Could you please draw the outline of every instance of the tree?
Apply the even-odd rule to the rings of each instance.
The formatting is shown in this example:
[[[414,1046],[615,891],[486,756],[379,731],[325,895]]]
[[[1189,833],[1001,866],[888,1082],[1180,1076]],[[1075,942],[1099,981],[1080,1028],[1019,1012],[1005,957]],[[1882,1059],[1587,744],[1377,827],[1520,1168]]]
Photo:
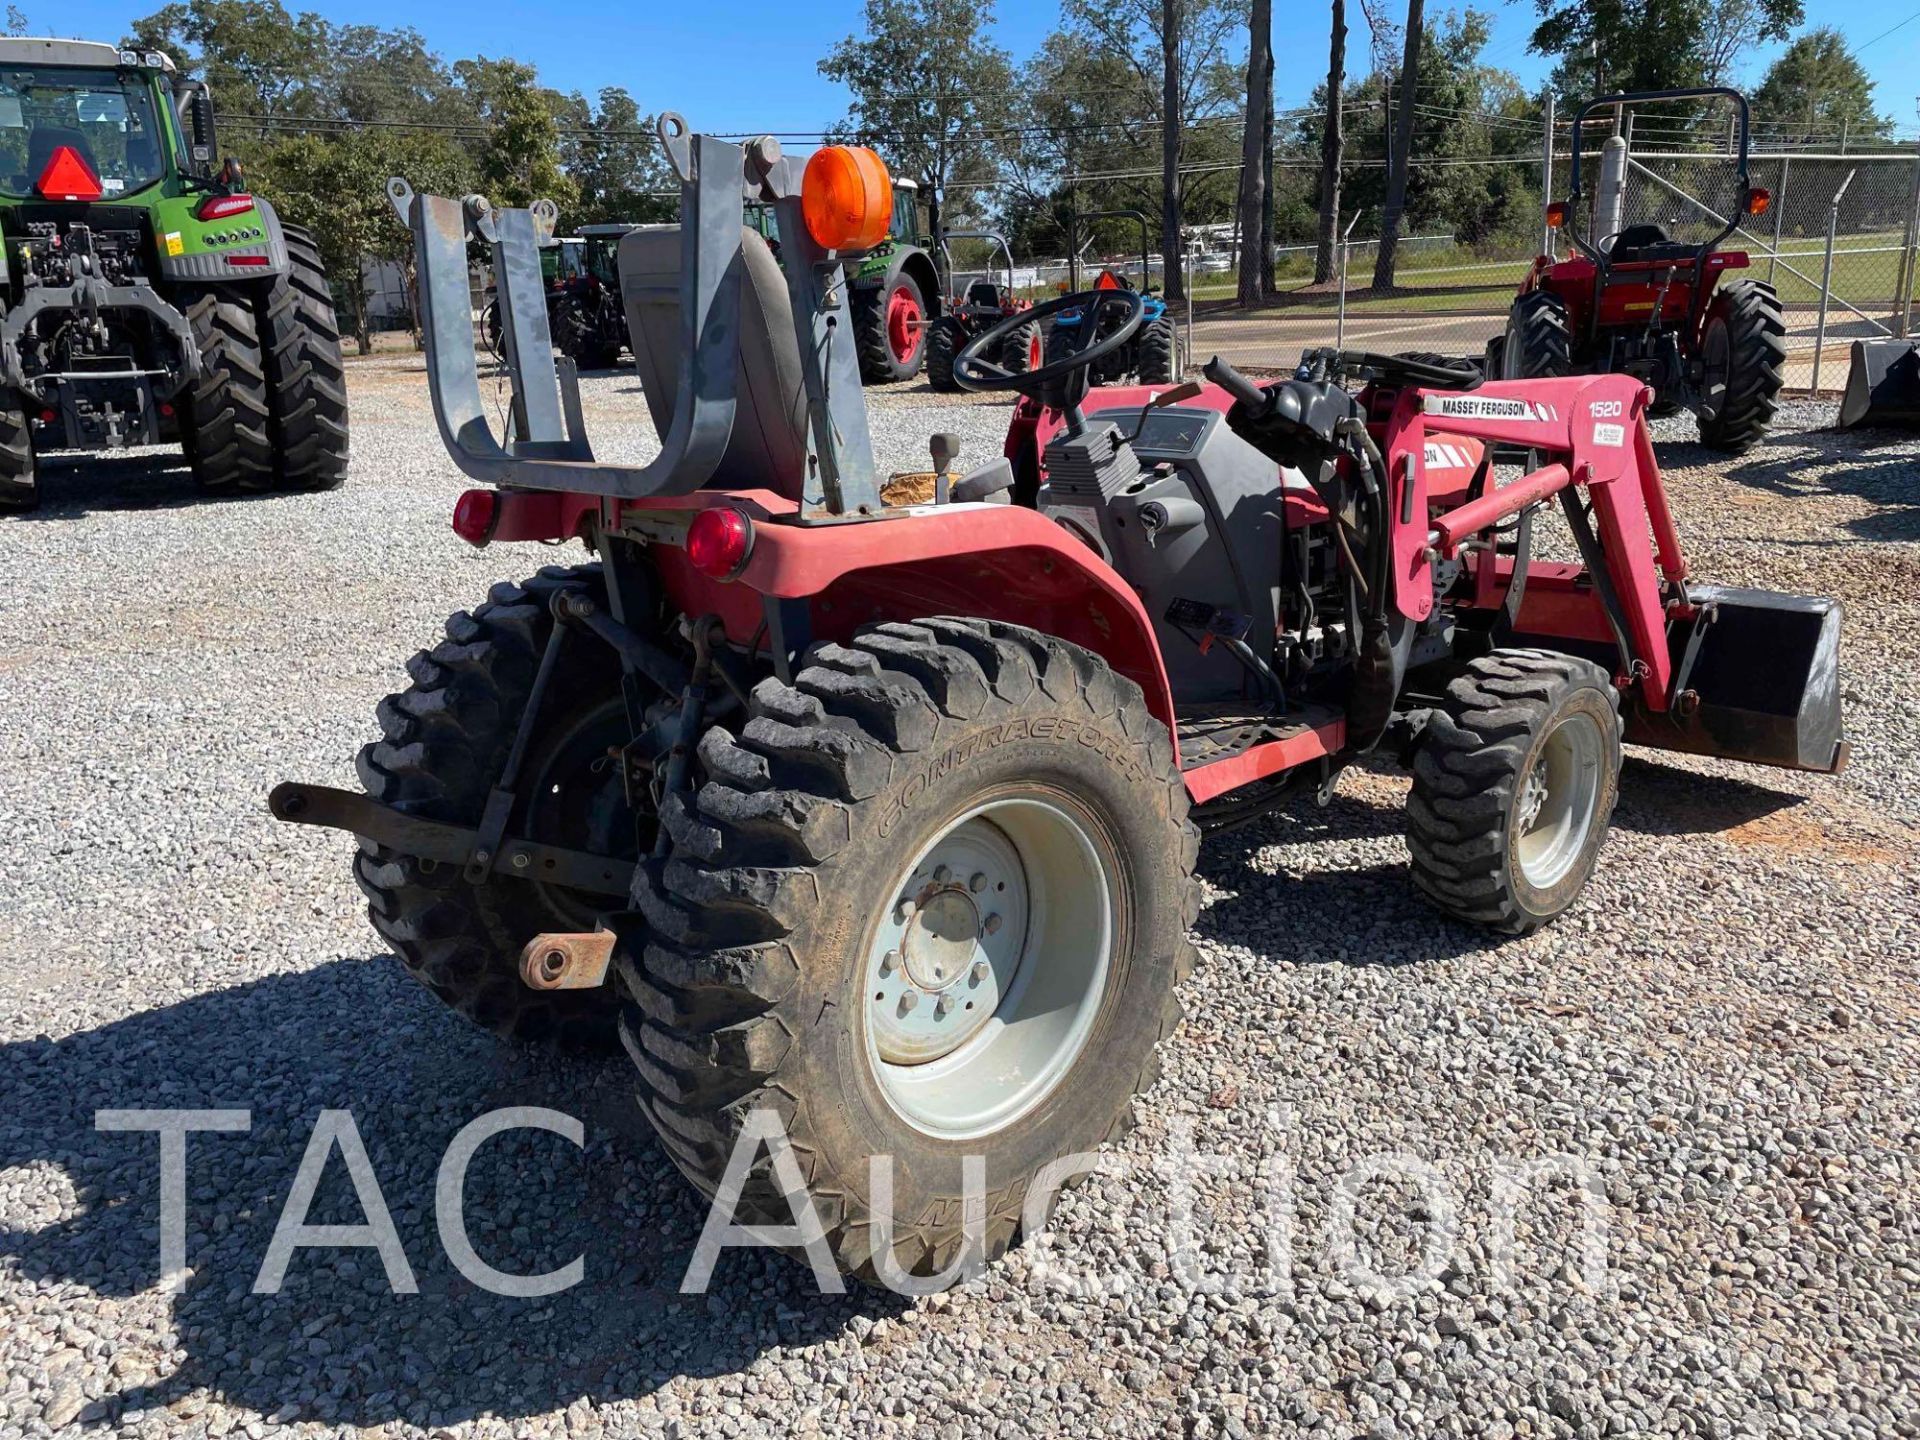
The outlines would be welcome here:
[[[1399,100],[1389,158],[1389,179],[1372,284],[1375,290],[1393,289],[1399,232],[1406,206],[1409,174],[1419,95],[1420,50],[1425,34],[1424,0],[1408,0]]]
[[[278,118],[319,113],[316,81],[327,72],[331,50],[330,26],[314,13],[292,16],[278,0],[193,0],[172,4],[133,22],[128,42],[133,48],[168,52],[181,67],[206,79],[227,114],[225,127],[264,136],[266,123]]]
[[[643,114],[630,92],[618,86],[601,89],[595,108],[578,95],[568,96],[563,113],[568,129],[561,142],[561,159],[579,194],[573,212],[566,219],[568,228],[595,223],[663,221],[674,219],[676,182],[670,175],[655,132],[655,117]]]
[[[1707,83],[1710,76],[1731,74],[1741,53],[1752,43],[1784,39],[1804,18],[1802,0],[1534,0],[1541,18],[1529,42],[1534,53],[1561,58],[1552,80],[1559,95],[1575,104],[1599,93],[1691,87]]]
[[[1270,136],[1273,63],[1271,44],[1271,0],[1252,0],[1249,17],[1249,49],[1247,67],[1247,94],[1243,134],[1239,202],[1240,255],[1237,298],[1241,304],[1255,304],[1266,297],[1271,237],[1267,232],[1268,202],[1266,179]]]
[[[1769,138],[1788,143],[1883,137],[1891,131],[1891,123],[1877,112],[1873,100],[1873,86],[1863,67],[1849,52],[1840,33],[1824,26],[1799,38],[1770,66],[1752,100],[1756,123],[1767,125]]]
[[[936,233],[943,227],[942,206],[967,209],[976,195],[998,177],[1002,137],[993,121],[1004,114],[1014,88],[1011,55],[990,42],[993,0],[865,0],[866,35],[845,37],[818,66],[821,74],[846,86],[854,98],[839,136],[874,147],[901,173],[916,179],[926,196]]]
[[[551,199],[565,211],[575,199],[575,185],[560,166],[558,116],[563,98],[539,86],[534,68],[516,60],[479,58],[455,62],[454,73],[487,130],[475,157],[482,190],[497,207],[525,207],[537,199]]]
[[[1328,75],[1324,91],[1321,149],[1319,221],[1314,272],[1315,283],[1323,284],[1332,279],[1335,271],[1335,249],[1339,240],[1338,230],[1343,142],[1344,74],[1347,31],[1345,0],[1333,0]]]
[[[1188,184],[1187,169],[1198,161],[1223,162],[1215,175],[1232,176],[1241,143],[1222,123],[1238,126],[1245,74],[1227,59],[1231,35],[1246,23],[1244,0],[1064,0],[1060,48],[1082,47],[1103,60],[1109,87],[1078,107],[1082,119],[1079,132],[1069,137],[1078,170],[1136,172],[1151,163],[1160,175],[1159,195],[1150,200],[1140,184],[1104,187],[1109,203],[1127,194],[1132,205],[1159,212],[1165,292],[1170,300],[1184,297],[1180,279],[1181,226],[1232,218],[1234,191],[1208,187],[1205,175]],[[1088,66],[1061,67],[1061,77],[1086,78]]]

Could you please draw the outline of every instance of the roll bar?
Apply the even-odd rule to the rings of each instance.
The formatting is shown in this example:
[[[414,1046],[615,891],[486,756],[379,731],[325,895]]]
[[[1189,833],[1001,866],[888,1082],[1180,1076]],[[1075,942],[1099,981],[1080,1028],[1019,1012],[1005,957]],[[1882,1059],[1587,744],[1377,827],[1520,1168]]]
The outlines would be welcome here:
[[[1571,187],[1567,200],[1567,234],[1575,247],[1605,268],[1604,254],[1580,235],[1578,224],[1581,195],[1581,130],[1590,112],[1634,104],[1715,97],[1729,98],[1735,105],[1738,118],[1737,137],[1737,178],[1743,197],[1750,188],[1749,167],[1749,107],[1743,92],[1727,87],[1698,87],[1666,90],[1619,93],[1590,99],[1575,115],[1570,133],[1571,165]],[[1701,247],[1702,254],[1715,248],[1739,227],[1738,211],[1721,232]]]

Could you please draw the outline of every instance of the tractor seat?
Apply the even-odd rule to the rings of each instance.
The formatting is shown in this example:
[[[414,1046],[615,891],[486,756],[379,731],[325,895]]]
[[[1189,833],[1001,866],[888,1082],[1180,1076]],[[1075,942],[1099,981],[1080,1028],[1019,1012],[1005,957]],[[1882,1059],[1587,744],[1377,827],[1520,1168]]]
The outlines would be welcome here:
[[[983,280],[972,282],[967,292],[967,304],[997,309],[1002,307],[1002,300],[999,286],[992,281]]]
[[[806,397],[791,303],[784,276],[763,236],[743,228],[736,417],[726,450],[710,484],[717,487],[766,489],[796,502],[801,499],[806,457]],[[679,225],[642,226],[621,238],[618,263],[629,334],[639,378],[657,432],[664,437],[672,423],[679,389],[682,338],[679,293],[681,266]]]
[[[1674,242],[1665,227],[1657,223],[1639,223],[1625,228],[1616,235],[1608,252],[1611,263],[1657,262],[1693,259],[1697,246]]]

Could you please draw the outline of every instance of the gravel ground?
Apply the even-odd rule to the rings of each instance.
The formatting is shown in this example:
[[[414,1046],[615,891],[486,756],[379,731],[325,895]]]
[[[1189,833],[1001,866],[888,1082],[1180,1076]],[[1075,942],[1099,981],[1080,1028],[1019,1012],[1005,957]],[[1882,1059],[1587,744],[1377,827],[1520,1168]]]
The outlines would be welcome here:
[[[676,1293],[703,1214],[627,1107],[624,1068],[509,1052],[440,1009],[373,940],[348,871],[349,840],[273,826],[261,800],[281,777],[347,784],[375,704],[446,614],[550,556],[469,551],[446,530],[454,487],[414,364],[398,359],[355,369],[351,484],[334,495],[202,504],[182,471],[133,460],[59,467],[40,516],[0,522],[0,775],[0,1434],[403,1433],[1362,1435],[1900,1435],[1920,1428],[1920,1256],[1915,1137],[1920,1059],[1920,800],[1920,445],[1870,448],[1815,431],[1826,409],[1792,408],[1765,449],[1730,464],[1672,438],[1661,449],[1698,575],[1843,597],[1852,770],[1836,780],[1635,753],[1603,867],[1579,910],[1541,936],[1505,944],[1435,918],[1405,880],[1397,774],[1351,774],[1330,806],[1281,815],[1211,845],[1188,1022],[1114,1167],[1062,1202],[1049,1243],[1016,1254],[966,1291],[925,1301],[815,1295],[804,1269],[761,1253],[730,1254],[706,1297]],[[352,1111],[420,1285],[392,1296],[370,1250],[304,1252],[279,1295],[248,1293],[320,1110]],[[586,1282],[548,1300],[499,1299],[463,1281],[436,1240],[432,1177],[447,1139],[476,1114],[513,1103],[552,1105],[584,1118],[588,1150],[530,1131],[492,1141],[472,1167],[467,1210],[478,1250],[507,1269],[544,1270],[584,1253]],[[157,1290],[155,1141],[93,1130],[96,1107],[245,1107],[252,1130],[190,1142],[188,1283],[177,1296]],[[927,431],[957,430],[975,460],[997,452],[1004,408],[916,392],[876,398],[883,465],[922,469]],[[1567,1186],[1545,1182],[1521,1211],[1512,1273],[1499,1271],[1498,1173],[1552,1159],[1593,1179],[1602,1248],[1582,1267]],[[1169,1232],[1167,1154],[1185,1138],[1239,1165],[1198,1185],[1206,1215],[1190,1235]],[[650,444],[629,380],[587,383],[603,454]],[[1268,1190],[1292,1202],[1291,1275],[1267,1279]],[[335,1161],[313,1219],[349,1224],[361,1215]],[[1429,1284],[1370,1284],[1420,1263]],[[1328,1248],[1351,1219],[1352,1264]]]

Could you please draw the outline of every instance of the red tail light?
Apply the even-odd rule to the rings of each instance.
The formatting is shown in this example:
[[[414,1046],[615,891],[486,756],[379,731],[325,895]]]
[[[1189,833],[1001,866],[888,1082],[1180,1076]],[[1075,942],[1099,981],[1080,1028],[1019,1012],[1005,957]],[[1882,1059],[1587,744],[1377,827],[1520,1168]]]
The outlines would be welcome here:
[[[208,196],[196,210],[196,217],[202,221],[213,221],[227,218],[255,210],[255,200],[250,194],[242,193],[222,196]]]
[[[54,149],[35,186],[45,198],[58,200],[91,201],[100,199],[104,193],[97,174],[75,148],[61,144]]]
[[[489,542],[499,519],[499,493],[489,489],[471,489],[462,493],[456,504],[452,519],[452,528],[458,537],[477,547],[484,546]]]
[[[753,542],[752,522],[740,511],[726,505],[702,510],[689,525],[686,546],[689,561],[698,572],[716,580],[732,580],[739,575],[751,553]]]
[[[264,267],[270,265],[270,257],[264,255],[250,254],[228,255],[225,260],[229,265],[239,267]]]

